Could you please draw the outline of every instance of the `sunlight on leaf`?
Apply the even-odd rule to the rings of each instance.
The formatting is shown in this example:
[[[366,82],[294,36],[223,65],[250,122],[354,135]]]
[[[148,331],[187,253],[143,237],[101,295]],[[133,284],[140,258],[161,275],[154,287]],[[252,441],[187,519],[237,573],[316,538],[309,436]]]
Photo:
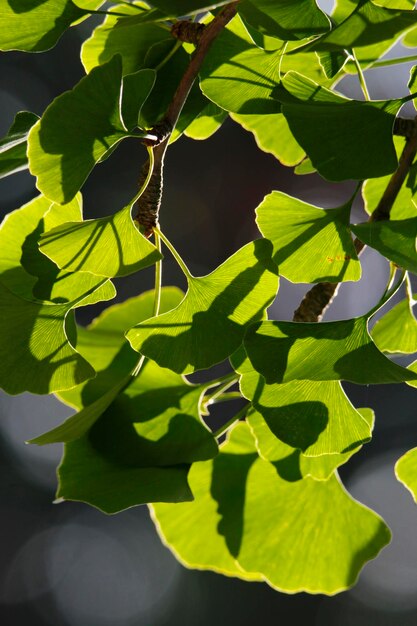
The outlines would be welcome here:
[[[380,350],[384,352],[402,354],[411,354],[417,352],[417,321],[413,313],[413,307],[417,301],[406,298],[398,303],[381,318],[376,323],[372,330],[371,334],[374,341]]]
[[[188,277],[188,292],[180,305],[174,310],[139,324],[127,333],[127,337],[134,349],[157,362],[162,367],[167,367],[178,373],[190,373],[194,371],[207,368],[227,358],[241,344],[245,330],[248,324],[263,317],[265,309],[272,303],[278,288],[277,268],[271,260],[271,244],[264,240],[256,240],[243,247],[209,275],[201,277]]]
[[[404,454],[397,462],[395,466],[395,474],[397,478],[410,492],[415,502],[417,502],[417,448],[413,448]]]
[[[7,134],[4,138],[0,140],[0,178],[19,172],[28,168],[28,161],[26,153],[27,147],[27,139],[29,131],[40,117],[33,113],[25,111],[21,111],[16,114],[14,121]]]
[[[375,557],[390,540],[390,532],[380,517],[351,498],[344,489],[336,475],[325,481],[285,475],[278,462],[271,464],[258,457],[253,439],[247,426],[242,423],[235,427],[228,441],[222,446],[220,455],[212,461],[194,464],[190,472],[189,479],[195,502],[173,505],[159,504],[152,507],[154,519],[162,539],[181,561],[190,566],[245,578],[245,571],[252,577],[260,576],[273,587],[286,592],[307,591],[314,593],[334,594],[352,586],[365,562]]]
[[[46,110],[41,119],[30,131],[28,141],[28,154],[30,171],[37,177],[37,186],[44,195],[53,201],[63,204],[70,201],[81,187],[97,162],[127,134],[121,118],[120,107],[121,83],[121,58],[116,56],[106,64],[96,68],[79,82],[72,90],[64,93],[54,100]]]
[[[263,236],[272,242],[274,251],[273,259],[278,266],[280,275],[295,283],[335,282],[360,280],[361,268],[353,243],[349,228],[351,201],[340,207],[333,209],[322,209],[278,191],[271,192],[256,209],[256,222]]]

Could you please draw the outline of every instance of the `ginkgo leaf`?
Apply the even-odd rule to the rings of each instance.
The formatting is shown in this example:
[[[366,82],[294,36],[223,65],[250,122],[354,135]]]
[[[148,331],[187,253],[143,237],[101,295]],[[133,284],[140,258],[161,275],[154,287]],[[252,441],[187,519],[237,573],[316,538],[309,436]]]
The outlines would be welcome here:
[[[118,462],[99,453],[86,436],[65,445],[63,459],[58,469],[59,487],[56,495],[58,499],[84,502],[93,506],[108,514],[113,514],[130,507],[153,502],[179,502],[193,500],[193,495],[188,484],[187,477],[190,466],[182,465],[170,467],[138,467]]]
[[[29,300],[40,300],[58,303],[70,302],[75,300],[89,289],[89,285],[97,282],[95,277],[91,275],[60,271],[54,263],[39,251],[38,241],[43,231],[51,228],[70,219],[82,221],[82,200],[79,194],[69,203],[65,205],[56,205],[42,196],[38,196],[22,207],[7,215],[0,228],[0,245],[2,252],[0,263],[0,279],[4,286],[17,295]]]
[[[279,64],[282,57],[281,49],[268,51],[255,46],[238,15],[219,36],[212,45],[200,72],[202,91],[208,98],[227,111],[244,114],[260,114],[277,113],[280,109],[279,103],[271,97],[279,79]]]
[[[125,387],[133,381],[131,375],[138,362],[138,355],[130,347],[124,335],[127,329],[136,323],[152,316],[154,299],[153,290],[106,309],[87,329],[78,326],[76,349],[92,365],[97,373],[96,377],[72,389],[60,393],[59,398],[79,411],[63,423],[52,430],[30,441],[41,445],[58,441],[70,441],[84,435]],[[163,288],[161,294],[161,313],[178,305],[183,296],[182,292],[175,288]]]
[[[26,153],[27,147],[27,138],[29,131],[39,118],[36,114],[26,111],[22,111],[16,114],[14,121],[7,134],[4,138],[0,140],[0,179],[28,168],[28,161]]]
[[[417,163],[414,163],[410,168],[405,182],[401,187],[393,203],[390,213],[390,220],[394,221],[413,217],[417,217],[417,208],[413,201],[413,197],[417,190],[417,184],[416,180],[417,170]],[[364,201],[364,207],[367,213],[371,215],[377,207],[389,182],[391,176],[389,175],[383,177],[370,179],[366,180],[362,187],[362,194]],[[397,155],[399,157],[404,147],[405,143],[404,137],[399,137],[395,136],[393,139]]]
[[[172,311],[141,323],[127,333],[127,337],[134,349],[157,362],[162,367],[167,367],[178,373],[187,373],[206,368],[223,360],[238,348],[242,341],[245,330],[248,324],[263,317],[265,310],[273,300],[279,287],[275,264],[271,260],[271,244],[264,240],[257,240],[246,245],[228,259],[209,275],[201,277],[188,276],[188,291],[180,305]]]
[[[102,24],[95,28],[90,38],[83,43],[81,50],[81,60],[87,74],[96,66],[106,63],[116,54],[120,54],[122,58],[123,74],[131,74],[144,67],[145,56],[152,45],[167,38],[167,30],[157,23],[139,23],[126,18],[121,18],[117,16],[108,15]],[[112,12],[125,14],[137,18],[139,9],[145,10],[143,3],[135,3],[135,7],[124,4],[112,6]]]
[[[142,108],[150,94],[155,84],[157,73],[152,69],[144,69],[131,74],[126,75],[123,80],[122,115],[123,121],[127,129],[130,131],[139,126]]]
[[[407,354],[411,354],[417,352],[417,321],[413,313],[413,307],[417,301],[406,298],[398,303],[381,318],[376,323],[372,330],[371,334],[374,341],[381,351],[390,353]]]
[[[165,12],[166,15],[170,17],[183,16],[190,14],[201,12],[201,10],[215,8],[227,4],[228,0],[156,0],[152,2],[153,6]]]
[[[268,153],[272,154],[284,165],[289,166],[293,166],[299,163],[306,154],[294,138],[289,128],[285,117],[279,113],[264,115],[246,115],[231,113],[232,119],[238,123],[246,130],[252,132],[259,148]]]
[[[282,85],[275,89],[274,95],[282,104],[282,111],[296,140],[306,152],[313,164],[322,176],[331,181],[339,181],[349,179],[359,180],[383,176],[394,171],[397,166],[397,159],[393,142],[392,132],[395,116],[401,106],[408,98],[382,101],[360,101],[350,100],[319,85],[315,82],[291,70],[282,80]]]
[[[192,503],[152,505],[153,516],[162,539],[186,565],[230,574],[245,576],[245,572],[260,576],[273,587],[286,592],[307,591],[314,593],[334,594],[353,585],[365,562],[375,557],[390,540],[390,532],[380,517],[350,497],[335,475],[327,481],[317,481],[310,478],[289,480],[280,475],[279,467],[258,457],[252,436],[247,426],[243,422],[234,428],[220,455],[212,461],[194,464],[188,477],[195,499]],[[302,562],[302,568],[293,566]]]
[[[290,40],[307,38],[329,30],[330,22],[328,18],[319,8],[314,0],[282,0],[278,2],[274,0],[242,0],[238,6],[238,11],[250,25],[264,34],[287,41]]]
[[[280,274],[295,283],[335,282],[359,280],[361,273],[361,267],[353,243],[349,227],[351,201],[341,207],[324,210],[278,191],[268,194],[256,210],[257,217],[256,222],[263,236],[272,242],[274,252],[273,259],[278,265]]]
[[[295,480],[309,476],[318,480],[328,480],[335,470],[350,459],[352,455],[361,449],[361,445],[354,446],[345,452],[324,454],[317,456],[309,456],[298,449],[288,445],[276,436],[270,428],[266,419],[258,411],[252,411],[246,420],[256,441],[256,445],[261,458],[276,464],[277,469],[282,477],[288,480]],[[367,424],[370,432],[373,428],[374,414],[371,409],[361,409],[359,410]]]
[[[122,71],[120,56],[115,56],[111,61],[94,69],[71,90],[61,95],[50,104],[40,120],[30,131],[28,141],[28,154],[30,171],[37,177],[37,188],[48,198],[55,202],[63,204],[70,201],[81,187],[97,162],[122,139],[128,134],[121,118],[120,107]]]
[[[36,52],[43,51],[53,47],[64,32],[75,22],[89,13],[88,9],[95,9],[101,4],[103,0],[86,0],[82,3],[75,3],[70,0],[42,0],[41,2],[32,0],[0,0],[0,50],[18,50]],[[85,7],[80,9],[78,5]]]
[[[417,448],[413,448],[404,454],[397,462],[395,466],[395,474],[397,478],[410,492],[415,502],[417,502]]]
[[[268,384],[288,382],[295,380],[310,380],[321,381],[344,380],[360,384],[377,384],[401,382],[417,379],[417,375],[391,361],[380,352],[370,337],[367,327],[367,315],[357,318],[333,322],[315,323],[304,323],[273,321],[260,322],[249,326],[244,342],[245,349],[254,368],[263,375]]]
[[[253,407],[262,415],[273,435],[292,448],[298,448],[307,456],[314,457],[322,455],[332,455],[346,452],[371,439],[371,430],[368,423],[352,405],[338,381],[321,381],[299,380],[278,384],[267,384],[263,378],[252,366],[248,358],[242,358],[238,351],[231,360],[235,368],[241,375],[240,388],[243,396],[252,402]]]
[[[96,275],[109,277],[129,275],[153,264],[162,257],[153,244],[141,234],[138,227],[131,218],[132,204],[128,206],[114,214],[106,217],[80,222],[68,222],[49,231],[41,236],[39,246],[41,251],[62,269],[79,272],[90,272]]]
[[[417,14],[412,10],[401,10],[377,6],[372,0],[361,0],[357,4],[355,10],[332,30],[326,33],[308,45],[308,50],[325,51],[356,48],[367,46],[385,41],[390,41],[417,24]]]
[[[417,273],[417,253],[416,248],[417,226],[417,217],[399,220],[379,221],[363,223],[351,226],[352,230],[359,239],[364,243],[375,249],[388,259],[407,270]]]
[[[185,128],[184,133],[187,137],[196,140],[205,140],[212,136],[222,125],[228,116],[228,113],[210,101],[191,123]]]
[[[73,387],[94,376],[96,372],[81,355],[74,349],[69,340],[65,321],[72,308],[94,301],[112,299],[115,294],[114,286],[108,281],[96,277],[86,273],[82,278],[85,292],[77,301],[56,305],[26,300],[12,293],[0,282],[0,317],[1,321],[0,358],[0,386],[8,393],[13,395],[27,391],[38,394],[45,394]]]

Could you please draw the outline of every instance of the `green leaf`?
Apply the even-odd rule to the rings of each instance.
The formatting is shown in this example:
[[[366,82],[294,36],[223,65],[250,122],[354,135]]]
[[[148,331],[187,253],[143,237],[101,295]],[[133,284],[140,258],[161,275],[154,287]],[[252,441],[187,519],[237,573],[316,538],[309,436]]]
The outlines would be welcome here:
[[[37,177],[37,186],[44,195],[55,202],[63,204],[70,201],[81,187],[97,162],[101,160],[108,151],[127,135],[120,113],[121,81],[121,58],[116,56],[109,62],[93,70],[72,89],[55,99],[46,110],[40,121],[31,129],[28,140],[28,154],[30,171]]]
[[[416,247],[417,225],[417,217],[398,220],[368,222],[350,226],[352,230],[361,241],[380,252],[381,254],[401,267],[415,273],[417,272],[417,254]]]
[[[376,323],[372,330],[371,334],[374,341],[380,350],[384,352],[402,354],[411,354],[417,352],[417,321],[413,314],[413,307],[417,301],[406,298],[398,303],[381,318]]]
[[[187,137],[196,140],[205,140],[212,136],[221,126],[229,114],[213,103],[209,102],[187,127],[185,128],[184,133]]]
[[[152,5],[164,12],[167,16],[171,17],[184,16],[188,14],[198,13],[205,9],[219,7],[228,3],[228,0],[157,0],[153,0]]]
[[[45,0],[41,2],[34,0],[0,0],[0,50],[18,50],[36,52],[46,50],[54,46],[63,33],[76,21],[88,14],[88,10],[81,9],[69,0]],[[90,2],[94,6],[98,6],[102,2]]]
[[[131,218],[132,205],[129,205],[111,216],[80,222],[69,222],[55,228],[42,235],[40,239],[40,250],[62,269],[74,271],[90,272],[98,276],[105,276],[109,277],[124,276],[138,271],[153,264],[162,257],[153,244],[140,233],[138,227]]]
[[[413,197],[417,191],[417,163],[414,163],[410,168],[404,184],[402,185],[390,211],[390,219],[395,221],[417,216],[417,209],[413,201]],[[373,213],[382,197],[392,175],[388,175],[383,177],[366,180],[362,188],[362,194],[364,201],[364,207],[369,216]],[[405,138],[394,136],[394,145],[398,159],[404,147]]]
[[[294,138],[283,115],[279,113],[263,115],[245,115],[233,113],[231,115],[232,119],[238,123],[246,130],[253,133],[258,147],[264,151],[273,155],[284,165],[289,166],[293,166],[300,162],[306,154]]]
[[[417,502],[417,448],[413,448],[401,457],[397,462],[395,466],[395,474],[397,478],[411,493],[415,502]]]
[[[42,445],[59,441],[70,441],[80,437],[87,432],[105,410],[110,406],[121,390],[132,381],[131,374],[138,362],[138,355],[130,347],[124,336],[126,330],[136,323],[152,316],[154,297],[154,291],[149,291],[107,309],[87,328],[78,327],[76,349],[93,366],[97,373],[95,378],[67,391],[60,392],[59,398],[67,404],[77,409],[77,413],[52,430],[30,441]],[[161,312],[169,310],[180,302],[183,296],[182,292],[175,288],[163,288],[161,295]]]
[[[131,74],[126,75],[123,80],[122,116],[125,127],[130,131],[140,125],[140,121],[142,108],[150,94],[155,84],[157,73],[152,69],[144,69]]]
[[[16,113],[14,121],[7,134],[4,138],[0,140],[0,179],[28,168],[28,162],[26,154],[27,146],[27,138],[29,131],[39,118],[38,116],[30,112],[24,111]]]
[[[4,286],[17,295],[27,300],[40,300],[61,303],[71,302],[77,299],[97,283],[96,277],[91,274],[60,271],[54,263],[38,250],[38,241],[43,231],[51,228],[70,219],[82,221],[82,200],[80,195],[66,205],[56,205],[42,196],[38,196],[27,204],[6,216],[0,228],[0,245],[2,252],[0,263],[0,279]],[[95,291],[92,303],[100,301],[100,291]]]
[[[258,458],[252,437],[246,424],[240,424],[235,427],[229,440],[221,449],[221,453],[215,460],[192,465],[189,477],[190,485],[195,497],[195,502],[174,505],[159,504],[152,507],[158,530],[163,540],[186,565],[234,575],[244,577],[246,573],[260,576],[273,587],[286,592],[304,591],[333,594],[353,585],[363,565],[375,556],[390,541],[390,532],[380,517],[351,498],[335,475],[327,481],[316,481],[310,478],[290,481],[280,475],[278,464],[272,464]]]
[[[352,455],[359,451],[362,446],[353,446],[347,452],[323,454],[319,456],[309,456],[300,450],[286,444],[275,436],[266,419],[258,412],[252,411],[247,420],[249,426],[256,441],[256,445],[260,455],[264,459],[275,464],[279,473],[288,480],[310,477],[320,480],[328,480],[337,468],[348,461]],[[361,409],[368,427],[370,433],[373,427],[374,415],[372,409]],[[312,386],[316,383],[308,383]]]
[[[350,100],[325,88],[295,72],[290,72],[282,79],[282,87],[276,88],[274,95],[282,104],[282,111],[296,140],[306,152],[319,173],[328,180],[337,181],[378,177],[393,172],[397,166],[397,159],[392,137],[392,130],[395,116],[404,100],[394,100],[365,102]]]
[[[353,243],[349,228],[351,201],[341,207],[324,210],[280,192],[274,191],[263,200],[256,210],[257,217],[256,221],[263,236],[272,242],[274,254],[273,259],[278,266],[280,274],[295,283],[302,282],[306,283],[351,281],[360,280],[361,268]]]
[[[315,0],[282,0],[278,2],[274,0],[242,0],[238,6],[238,11],[250,25],[265,35],[278,38],[285,41],[303,39],[329,30],[330,22],[328,18],[318,7]]]
[[[276,86],[279,79],[279,64],[282,56],[280,50],[266,51],[254,45],[239,17],[235,17],[229,25],[216,39],[211,47],[200,72],[202,91],[208,98],[227,111],[244,114],[258,114],[277,113],[280,109],[280,104],[271,97],[272,92]]]
[[[237,371],[241,374],[240,387],[243,396],[252,402],[253,407],[261,414],[272,433],[288,446],[300,449],[306,456],[317,457],[323,455],[334,455],[348,451],[371,439],[371,429],[368,423],[350,402],[338,381],[319,382],[306,380],[296,380],[288,383],[276,384],[267,384],[263,378],[251,365],[246,357],[241,363],[237,353],[232,361]]]
[[[81,50],[81,60],[87,74],[96,66],[109,62],[115,54],[120,54],[122,58],[123,74],[131,74],[143,68],[146,55],[150,47],[159,41],[166,40],[169,33],[157,23],[139,23],[131,20],[128,16],[140,17],[142,13],[138,13],[138,5],[129,7],[124,4],[112,7],[112,11],[126,14],[126,18],[108,15],[101,25],[95,28],[90,38],[83,43]],[[146,13],[144,8],[142,12]]]
[[[130,507],[152,502],[178,502],[192,500],[193,496],[188,485],[187,478],[189,467],[185,465],[170,467],[138,467],[114,461],[111,456],[108,458],[96,449],[87,435],[75,441],[65,445],[64,457],[58,469],[59,487],[57,493],[57,499],[79,501],[84,502],[93,506],[108,514],[116,513]]]
[[[257,240],[243,247],[209,275],[201,277],[188,276],[188,291],[180,305],[172,311],[139,324],[127,333],[127,337],[134,349],[154,360],[162,367],[167,367],[178,373],[190,373],[197,370],[207,368],[227,358],[241,344],[246,327],[254,320],[262,318],[265,310],[273,300],[277,291],[278,283],[275,266],[272,262],[270,244],[264,240]]]
[[[71,388],[94,376],[96,372],[73,347],[68,338],[66,322],[68,314],[74,307],[112,298],[115,294],[114,286],[109,282],[87,274],[79,276],[86,291],[77,301],[56,305],[26,300],[15,295],[0,283],[0,314],[1,324],[0,347],[0,386],[8,393],[13,395],[27,391],[38,394],[52,393],[59,390]]]
[[[401,10],[381,7],[368,0],[361,0],[357,4],[355,10],[333,29],[308,45],[308,50],[323,51],[343,50],[362,47],[386,41],[394,40],[407,30],[416,25],[417,21],[417,13],[412,10]]]
[[[304,323],[273,321],[260,322],[249,327],[244,342],[245,349],[254,368],[265,377],[267,384],[288,382],[295,380],[310,380],[321,381],[344,380],[360,384],[377,384],[401,382],[417,379],[417,375],[402,367],[393,363],[379,351],[373,342],[367,330],[367,315],[357,318],[335,322],[313,323]]]

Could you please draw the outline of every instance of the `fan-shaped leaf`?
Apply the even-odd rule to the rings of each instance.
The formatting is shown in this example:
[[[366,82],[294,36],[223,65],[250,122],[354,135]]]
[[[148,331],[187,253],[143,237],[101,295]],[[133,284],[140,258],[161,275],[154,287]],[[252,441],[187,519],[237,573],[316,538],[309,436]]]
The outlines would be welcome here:
[[[326,481],[316,481],[310,478],[289,480],[283,476],[278,463],[272,464],[258,458],[252,437],[246,425],[239,423],[215,460],[194,464],[188,477],[196,501],[173,506],[163,504],[153,505],[154,517],[163,540],[187,565],[237,575],[242,567],[241,578],[246,572],[261,575],[270,585],[287,592],[304,591],[332,594],[347,588],[354,583],[364,563],[375,556],[389,541],[391,534],[381,518],[351,498],[335,476]],[[301,562],[303,567],[294,567]]]
[[[247,325],[256,319],[262,318],[265,310],[273,300],[277,291],[278,283],[275,266],[271,260],[271,245],[264,240],[257,240],[243,247],[209,275],[202,277],[189,277],[187,294],[179,306],[172,311],[139,324],[127,333],[127,337],[134,349],[154,360],[162,367],[167,367],[178,373],[187,373],[206,368],[225,359],[240,346]]]
[[[263,235],[272,242],[274,250],[273,258],[279,267],[279,273],[294,283],[334,282],[359,280],[362,272],[349,229],[349,221],[351,202],[338,208],[324,210],[280,192],[274,191],[266,197],[256,210],[258,227]]]
[[[128,275],[151,265],[160,259],[161,255],[153,245],[140,233],[131,216],[132,206],[130,205],[110,216],[81,222],[69,222],[55,228],[42,235],[40,241],[40,250],[62,269],[74,271],[90,272],[99,276],[106,276],[110,277]]]
[[[373,342],[367,330],[367,316],[335,322],[313,323],[304,323],[269,321],[253,324],[248,328],[244,342],[245,349],[254,368],[265,377],[267,384],[287,382],[294,380],[310,380],[321,381],[344,380],[360,384],[377,384],[401,382],[417,379],[417,375],[402,367],[393,363],[379,351]]]
[[[416,301],[406,298],[397,304],[381,318],[376,323],[371,332],[373,339],[380,350],[384,352],[393,353],[411,354],[417,352],[417,321],[414,316],[412,310]]]
[[[398,480],[409,490],[413,497],[413,498],[417,503],[417,448],[413,448],[403,455],[397,462],[395,466],[395,473]]]
[[[28,153],[30,170],[37,178],[37,186],[46,197],[58,203],[65,203],[70,201],[81,187],[96,163],[127,134],[120,115],[121,79],[121,59],[117,55],[111,61],[95,69],[85,77],[71,90],[56,98],[46,110],[39,122],[31,129],[28,140]]]

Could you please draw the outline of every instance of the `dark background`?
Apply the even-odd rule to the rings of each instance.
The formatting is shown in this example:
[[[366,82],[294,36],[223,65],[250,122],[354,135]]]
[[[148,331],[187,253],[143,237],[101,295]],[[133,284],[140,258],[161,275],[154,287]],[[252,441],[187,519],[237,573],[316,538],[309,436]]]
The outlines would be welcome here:
[[[158,539],[144,506],[110,517],[77,502],[54,505],[55,468],[61,454],[60,445],[43,448],[23,445],[24,441],[61,421],[70,411],[52,398],[23,394],[17,397],[0,396],[0,623],[5,626],[28,624],[32,626],[210,626],[250,625],[259,622],[290,626],[305,621],[320,626],[417,625],[417,510],[408,492],[395,479],[392,466],[403,452],[417,444],[416,391],[404,385],[371,387],[345,386],[355,406],[373,406],[377,417],[374,439],[341,470],[342,479],[353,495],[382,514],[394,532],[394,539],[377,560],[366,566],[355,589],[335,597],[280,594],[264,584],[243,582],[207,572],[189,571],[179,565]],[[171,147],[167,160],[161,225],[196,275],[207,273],[247,241],[257,237],[253,211],[265,194],[276,188],[324,207],[341,205],[351,194],[354,184],[328,184],[317,176],[296,177],[270,156],[257,150],[253,137],[229,120],[214,137],[202,143],[183,138]],[[42,54],[0,53],[0,136],[4,136],[17,110],[30,110],[40,114],[54,97],[73,86],[84,73],[79,60],[79,46],[94,24],[92,19],[66,33],[54,50]],[[86,218],[110,214],[123,207],[136,191],[136,181],[146,152],[136,141],[128,140],[103,164],[97,167],[83,189]],[[386,285],[387,263],[369,249],[363,256],[364,276],[360,283],[344,284],[326,319],[342,319],[363,313],[377,302]],[[401,97],[405,93],[410,64],[366,72],[372,98]],[[26,172],[0,181],[0,205],[2,216],[36,196],[33,178]],[[307,286],[282,282],[279,297],[270,314],[277,319],[290,319]],[[118,302],[153,286],[152,270],[117,281]],[[175,264],[168,259],[164,264],[164,284],[184,284]],[[361,98],[355,76],[344,80],[339,88],[352,97]],[[100,310],[81,310],[78,320],[85,324]],[[213,416],[213,423],[222,423],[229,415],[223,407]],[[359,222],[362,215],[360,201],[354,209]],[[401,56],[398,45],[390,54]]]

